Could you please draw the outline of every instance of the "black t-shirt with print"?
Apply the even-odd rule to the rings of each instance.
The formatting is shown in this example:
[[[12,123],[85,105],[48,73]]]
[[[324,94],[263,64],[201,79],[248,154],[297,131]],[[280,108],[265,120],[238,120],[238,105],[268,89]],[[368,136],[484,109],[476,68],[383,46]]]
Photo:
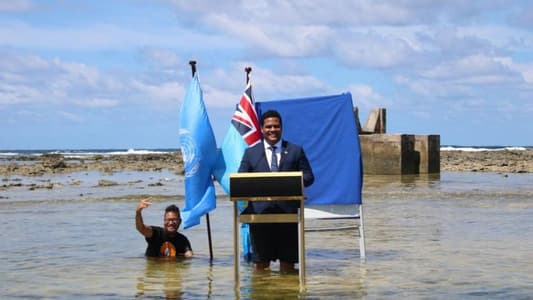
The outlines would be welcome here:
[[[153,257],[179,256],[184,254],[187,251],[192,251],[190,243],[188,239],[182,234],[178,232],[172,236],[167,235],[162,227],[155,226],[151,226],[153,234],[151,238],[146,238],[148,245],[145,254],[146,256]]]

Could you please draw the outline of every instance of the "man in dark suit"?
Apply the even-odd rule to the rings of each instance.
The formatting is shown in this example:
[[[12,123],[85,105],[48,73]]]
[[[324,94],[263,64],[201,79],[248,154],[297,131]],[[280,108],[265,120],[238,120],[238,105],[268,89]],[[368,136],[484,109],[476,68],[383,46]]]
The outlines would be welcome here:
[[[265,172],[288,171],[303,171],[304,186],[310,186],[314,181],[314,176],[311,167],[302,147],[281,139],[282,133],[282,119],[278,111],[270,110],[261,115],[261,128],[263,136],[262,142],[246,150],[241,161],[239,172]],[[294,272],[294,264],[298,262],[298,232],[296,223],[257,223],[249,225],[254,258],[255,269],[259,271],[269,269],[271,261],[280,260],[280,272]],[[250,201],[248,206],[242,213],[295,213],[299,206],[297,201]]]

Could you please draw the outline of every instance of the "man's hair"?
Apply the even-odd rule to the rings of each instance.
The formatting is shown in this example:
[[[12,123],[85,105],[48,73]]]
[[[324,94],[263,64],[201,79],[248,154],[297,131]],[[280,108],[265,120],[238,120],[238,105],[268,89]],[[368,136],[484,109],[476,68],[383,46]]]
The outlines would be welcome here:
[[[165,214],[169,212],[173,212],[177,214],[176,215],[180,216],[180,211],[178,207],[176,205],[172,204],[172,205],[167,206],[165,210]]]
[[[281,126],[282,124],[282,120],[281,116],[278,111],[274,110],[269,110],[262,114],[261,119],[261,126],[263,126],[264,122],[265,119],[270,118],[278,118]]]

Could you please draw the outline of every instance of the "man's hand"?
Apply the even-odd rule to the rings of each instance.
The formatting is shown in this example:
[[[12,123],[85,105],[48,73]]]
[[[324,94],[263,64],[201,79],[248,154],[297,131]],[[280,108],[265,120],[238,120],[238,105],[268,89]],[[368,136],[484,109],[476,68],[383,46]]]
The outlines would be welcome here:
[[[136,209],[137,212],[141,212],[144,209],[150,206],[153,203],[150,200],[153,198],[149,197],[148,198],[142,199],[139,203]]]
[[[152,204],[151,199],[151,197],[143,199],[139,202],[139,203],[136,209],[136,218],[135,216],[136,229],[144,236],[148,238],[152,237],[152,230],[151,226],[146,226],[143,221],[142,214],[142,210],[148,207]]]

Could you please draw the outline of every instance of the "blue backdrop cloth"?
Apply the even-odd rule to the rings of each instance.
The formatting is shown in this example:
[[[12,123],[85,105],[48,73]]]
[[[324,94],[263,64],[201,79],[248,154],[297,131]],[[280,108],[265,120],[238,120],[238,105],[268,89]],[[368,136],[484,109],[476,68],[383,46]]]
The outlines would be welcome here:
[[[294,99],[256,102],[256,109],[259,116],[264,112],[271,109],[277,110],[281,114],[283,131],[282,135],[283,139],[302,145],[311,165],[316,181],[306,189],[307,200],[305,205],[352,204],[362,204],[362,160],[358,133],[353,112],[352,98],[350,93],[344,93],[339,95],[335,95]]]
[[[193,78],[185,95],[180,111],[180,122],[179,137],[180,145],[183,156],[185,175],[185,206],[182,212],[183,225],[185,229],[200,223],[200,218],[211,211],[216,208],[216,199],[215,190],[211,174],[217,158],[217,153],[216,142],[203,100],[203,95],[198,78],[197,72]]]

